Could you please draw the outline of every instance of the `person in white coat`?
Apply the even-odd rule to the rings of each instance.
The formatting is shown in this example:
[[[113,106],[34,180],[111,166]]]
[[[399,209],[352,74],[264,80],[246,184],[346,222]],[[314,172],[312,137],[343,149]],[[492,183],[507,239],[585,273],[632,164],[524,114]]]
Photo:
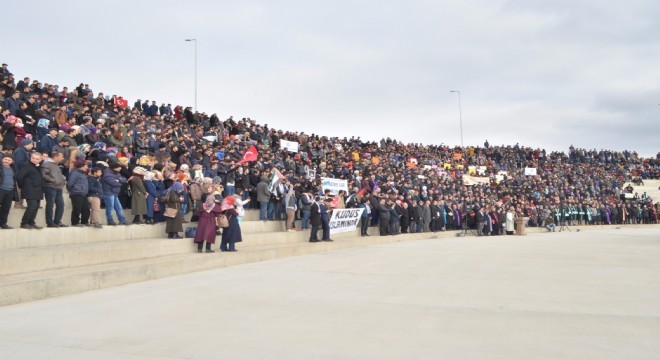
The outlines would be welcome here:
[[[239,224],[240,224],[243,217],[244,217],[245,213],[244,205],[245,205],[250,202],[250,199],[242,200],[242,196],[243,190],[242,188],[237,188],[234,195],[231,195],[236,199],[234,203],[238,215],[237,219]]]
[[[514,231],[514,227],[515,209],[512,205],[506,214],[506,221],[505,226],[506,234],[509,235],[513,235]]]

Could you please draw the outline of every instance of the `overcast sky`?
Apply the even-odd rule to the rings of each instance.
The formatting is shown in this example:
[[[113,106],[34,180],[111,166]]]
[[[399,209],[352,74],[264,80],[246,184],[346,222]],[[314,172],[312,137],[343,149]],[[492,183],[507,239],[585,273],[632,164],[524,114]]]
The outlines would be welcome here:
[[[335,136],[360,136],[368,141],[390,136],[403,142],[460,145],[458,96],[449,90],[461,90],[464,145],[482,145],[487,138],[491,144],[521,145],[566,151],[570,145],[590,149],[633,150],[650,157],[660,151],[660,1],[603,2],[594,0],[444,1],[250,1],[20,1],[3,3],[3,47],[0,61],[7,62],[18,80],[26,76],[45,82],[74,87],[82,81],[97,91],[125,96],[132,103],[138,98],[194,106],[194,44],[183,39],[197,38],[198,80],[198,110],[236,118],[249,117],[280,129]]]

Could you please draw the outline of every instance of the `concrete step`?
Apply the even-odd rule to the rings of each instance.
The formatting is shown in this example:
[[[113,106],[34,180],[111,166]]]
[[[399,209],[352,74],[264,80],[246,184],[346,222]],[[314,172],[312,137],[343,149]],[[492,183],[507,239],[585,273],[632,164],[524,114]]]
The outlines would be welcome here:
[[[136,239],[132,240],[122,240],[33,248],[26,248],[0,252],[0,275],[5,275],[54,269],[74,267],[141,259],[175,254],[190,253],[190,242],[173,239]]]
[[[80,244],[120,240],[127,240],[151,238],[161,238],[166,236],[164,230],[164,224],[158,224],[154,225],[105,226],[101,230],[91,227],[45,228],[41,230],[28,230],[22,229],[0,230],[0,251],[5,251],[15,249],[43,247]]]
[[[4,275],[61,268],[76,267],[171,255],[196,252],[196,245],[191,238],[179,239],[169,239],[165,237],[163,225],[134,225],[113,227],[116,231],[107,231],[101,237],[102,230],[83,228],[48,229],[38,230],[7,230],[18,234],[14,242],[4,241],[5,245],[21,245],[28,244],[33,246],[7,246],[0,254],[0,275]],[[297,232],[260,232],[244,233],[240,247],[276,246],[286,244],[299,244],[308,242],[310,231],[299,231]],[[138,238],[134,236],[144,229],[152,230],[150,238]],[[340,238],[358,235],[352,232],[339,234],[333,237]],[[221,237],[217,236],[214,248],[219,248]],[[91,237],[86,234],[100,231],[99,236]],[[25,239],[17,239],[22,234],[32,237]],[[78,235],[66,237],[66,233]]]
[[[94,242],[112,241],[122,239],[166,238],[164,223],[151,225],[105,226],[101,229],[89,227],[45,228],[41,230],[26,230],[18,228],[7,230],[0,230],[0,251],[12,249],[75,244]],[[271,222],[251,221],[242,221],[241,226],[243,234],[279,232],[284,232],[284,222],[276,221]],[[196,227],[198,223],[186,223],[183,228]]]
[[[97,264],[79,267],[37,271],[27,273],[7,275],[0,278],[0,306],[9,305],[114,286],[193,272],[299,255],[394,242],[454,236],[453,231],[440,234],[407,234],[395,236],[382,236],[358,237],[347,235],[335,236],[336,241],[310,244],[306,242],[247,247],[243,248],[239,244],[239,251],[232,253],[191,253],[167,255],[152,258],[131,260],[119,262]]]

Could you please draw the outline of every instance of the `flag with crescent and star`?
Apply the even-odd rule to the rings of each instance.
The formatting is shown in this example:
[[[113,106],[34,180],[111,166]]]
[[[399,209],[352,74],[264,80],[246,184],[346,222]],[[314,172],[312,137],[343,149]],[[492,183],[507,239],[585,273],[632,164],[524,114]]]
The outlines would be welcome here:
[[[251,145],[248,149],[244,154],[243,157],[238,163],[239,164],[246,162],[249,162],[256,161],[258,157],[258,153],[257,150],[254,145]]]

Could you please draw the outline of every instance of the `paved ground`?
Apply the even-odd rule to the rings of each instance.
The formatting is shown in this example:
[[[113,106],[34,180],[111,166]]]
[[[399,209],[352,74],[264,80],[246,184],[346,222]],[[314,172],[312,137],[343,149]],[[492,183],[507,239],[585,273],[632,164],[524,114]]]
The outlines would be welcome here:
[[[406,242],[283,259],[175,277],[9,307],[0,308],[0,359],[410,359],[660,359],[660,227],[652,229],[538,234],[521,237],[457,238]]]

